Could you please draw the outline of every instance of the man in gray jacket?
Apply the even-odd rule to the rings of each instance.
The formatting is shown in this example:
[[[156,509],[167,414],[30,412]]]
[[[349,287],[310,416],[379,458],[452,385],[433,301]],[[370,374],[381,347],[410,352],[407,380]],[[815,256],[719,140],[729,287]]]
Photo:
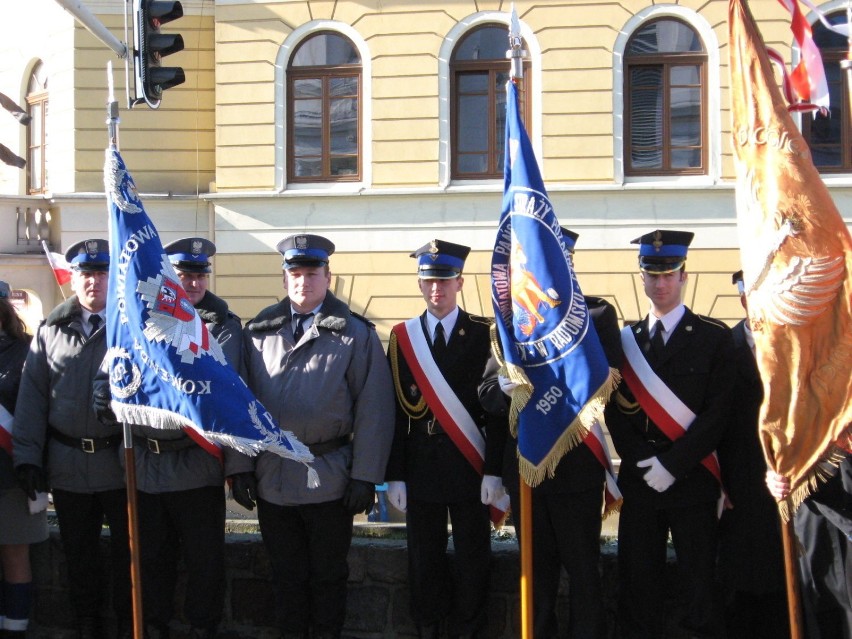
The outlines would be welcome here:
[[[335,246],[324,237],[306,234],[287,237],[276,247],[284,255],[283,269],[288,298],[263,310],[245,326],[246,382],[283,429],[292,431],[313,453],[320,486],[309,487],[304,465],[270,453],[262,453],[256,460],[258,518],[262,535],[270,558],[282,635],[286,639],[326,639],[340,637],[346,612],[347,558],[351,542],[353,515],[373,509],[375,483],[382,483],[394,430],[394,402],[389,367],[373,325],[353,312],[329,291],[331,279],[328,262]],[[233,491],[250,497],[254,489],[251,475],[236,476]],[[244,457],[249,472],[253,460]]]
[[[71,603],[76,616],[79,637],[99,639],[106,636],[101,617],[102,604],[108,592],[103,583],[99,548],[101,529],[105,517],[110,529],[112,599],[120,635],[130,636],[131,618],[128,527],[124,472],[120,463],[121,428],[116,424],[104,425],[96,417],[91,406],[92,383],[106,353],[104,323],[110,248],[106,240],[90,238],[74,245],[65,253],[72,270],[71,285],[75,295],[54,309],[37,331],[26,360],[18,396],[13,440],[15,469],[21,486],[31,498],[37,492],[51,489],[67,563]]]
[[[184,613],[191,626],[190,637],[214,637],[224,606],[225,579],[224,554],[225,503],[223,461],[227,464],[231,453],[201,439],[193,439],[194,431],[168,430],[136,425],[132,427],[136,466],[143,604],[147,639],[162,639],[169,636],[169,623],[172,617],[178,561],[182,553],[187,575]],[[229,363],[238,368],[241,360],[242,326],[238,317],[229,311],[227,303],[208,290],[211,263],[209,259],[217,252],[214,243],[202,237],[187,237],[168,244],[164,248],[191,303],[213,337],[220,343]],[[96,411],[106,422],[115,419],[109,406],[110,394],[107,378],[98,379],[93,399]]]

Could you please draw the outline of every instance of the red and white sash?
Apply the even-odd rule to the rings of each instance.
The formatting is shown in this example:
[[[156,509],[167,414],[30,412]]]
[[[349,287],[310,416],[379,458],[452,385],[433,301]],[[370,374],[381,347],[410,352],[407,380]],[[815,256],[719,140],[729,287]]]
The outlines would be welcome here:
[[[604,517],[619,509],[623,498],[617,483],[616,474],[605,438],[603,430],[599,421],[595,420],[583,442],[592,452],[605,471],[605,494]]]
[[[11,458],[12,453],[12,433],[14,418],[12,414],[4,407],[0,404],[0,447],[8,453]]]
[[[415,317],[394,327],[399,348],[411,371],[427,405],[447,435],[479,475],[483,475],[485,448],[485,439],[469,413],[445,379],[433,357],[420,323],[420,317]],[[502,522],[509,507],[509,499],[506,495],[497,507],[491,506],[491,519],[496,523],[495,516]]]
[[[644,411],[666,437],[674,441],[685,435],[696,415],[655,373],[642,353],[640,348],[630,327],[624,327],[621,332],[622,344],[626,360],[622,372],[622,377]],[[715,477],[720,486],[723,500],[727,503],[727,497],[724,490],[718,458],[715,451],[702,460],[701,464]]]

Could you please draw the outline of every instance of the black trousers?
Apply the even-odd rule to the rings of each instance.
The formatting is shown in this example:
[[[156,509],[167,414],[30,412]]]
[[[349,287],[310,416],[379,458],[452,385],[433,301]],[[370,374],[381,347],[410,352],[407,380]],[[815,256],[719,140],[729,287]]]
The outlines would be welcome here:
[[[161,626],[167,625],[173,616],[173,605],[179,559],[182,553],[187,578],[184,611],[185,616],[192,626],[201,629],[213,629],[220,623],[224,606],[225,580],[224,556],[225,540],[225,495],[223,486],[209,486],[189,490],[169,492],[157,494],[138,492],[138,503],[143,605],[145,622]]]
[[[56,489],[52,491],[55,510],[59,521],[60,535],[67,563],[70,599],[77,619],[96,619],[100,617],[107,589],[104,584],[103,567],[99,547],[103,523],[105,518],[110,530],[110,570],[113,610],[119,623],[129,623],[132,617],[129,540],[126,489],[121,489],[92,493],[79,493]]]
[[[410,603],[412,618],[420,625],[438,624],[446,616],[448,636],[474,634],[484,626],[487,600],[489,588],[491,547],[489,510],[478,499],[453,503],[436,503],[409,499],[407,506],[407,525],[409,564]],[[455,551],[451,569],[448,563],[447,553],[448,543],[447,519],[448,512],[452,526],[452,536]]]
[[[681,595],[686,603],[686,615],[680,623],[696,637],[716,637],[724,635],[718,592],[715,585],[715,564],[718,521],[715,502],[665,509],[656,509],[626,496],[620,513],[618,539],[619,597],[621,636],[639,639],[658,639],[665,636],[665,601]],[[681,580],[674,591],[667,592],[664,575],[669,531],[674,545]]]
[[[569,577],[569,603],[568,636],[577,639],[603,639],[606,631],[599,564],[600,554],[601,516],[603,505],[603,486],[573,493],[546,493],[532,489],[533,613],[534,636],[538,639],[554,639],[559,636],[556,612],[561,571],[563,566]],[[519,495],[514,490],[510,492],[513,513],[520,513]],[[519,543],[521,539],[520,527],[516,528]]]
[[[308,629],[323,636],[340,636],[345,619],[348,572],[348,553],[351,545],[353,517],[344,510],[342,500],[295,506],[280,506],[258,499],[258,516],[262,537],[271,565],[280,628],[284,633],[307,636]]]

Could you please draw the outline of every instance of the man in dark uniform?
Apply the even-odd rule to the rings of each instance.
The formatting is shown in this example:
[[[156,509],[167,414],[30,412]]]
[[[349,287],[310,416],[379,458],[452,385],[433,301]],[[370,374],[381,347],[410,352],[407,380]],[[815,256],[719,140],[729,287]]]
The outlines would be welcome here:
[[[487,414],[479,402],[477,389],[490,353],[490,320],[467,313],[458,307],[457,299],[463,285],[462,271],[469,247],[435,239],[411,255],[417,259],[419,288],[426,302],[427,312],[393,328],[388,353],[394,378],[397,403],[395,438],[387,470],[388,498],[396,508],[407,513],[411,613],[422,639],[437,639],[445,616],[449,637],[482,637],[490,574],[491,528],[488,505],[495,505],[504,494],[500,478],[505,420]],[[451,576],[447,567],[447,519],[449,512],[455,552]]]
[[[393,435],[393,398],[389,368],[374,326],[330,293],[329,257],[336,247],[326,237],[310,234],[298,234],[284,238],[277,247],[282,256],[287,298],[265,309],[245,325],[246,383],[282,427],[291,432],[315,455],[312,467],[319,477],[319,486],[308,482],[304,465],[265,451],[256,458],[243,458],[243,472],[251,472],[256,463],[258,519],[270,560],[283,639],[339,639],[345,619],[349,553],[354,515],[372,510],[375,502],[375,484],[382,482]],[[234,482],[235,496],[247,486],[244,475]],[[254,497],[252,487],[245,499]]]
[[[109,525],[113,608],[119,624],[119,635],[131,633],[130,565],[125,480],[120,460],[121,429],[117,424],[105,425],[98,420],[91,406],[92,384],[107,351],[104,325],[109,264],[109,246],[105,239],[89,239],[73,245],[65,254],[72,271],[71,285],[75,295],[54,309],[37,331],[25,364],[16,407],[14,438],[14,463],[21,487],[32,497],[38,492],[51,488],[67,563],[70,595],[80,638],[99,638],[107,636],[101,617],[102,605],[109,592],[103,585],[99,545],[104,517]]]
[[[161,639],[169,636],[169,623],[172,617],[179,557],[182,553],[187,575],[184,613],[191,625],[190,637],[214,637],[223,612],[225,585],[224,552],[225,502],[222,457],[229,460],[231,453],[190,435],[194,431],[172,430],[134,425],[133,430],[138,494],[140,550],[146,635],[149,639]],[[218,340],[229,363],[238,367],[241,361],[242,327],[239,318],[228,310],[228,304],[208,290],[211,267],[210,258],[217,252],[214,243],[202,237],[187,237],[163,247],[191,303],[213,337]],[[108,383],[105,377],[98,380],[93,398],[96,412],[107,421],[113,420]]]
[[[693,233],[656,230],[632,241],[640,245],[639,262],[644,290],[652,305],[649,315],[621,332],[625,363],[621,368],[623,381],[607,407],[606,422],[621,460],[619,484],[624,499],[618,524],[621,636],[654,639],[665,636],[665,602],[678,594],[663,592],[667,539],[671,535],[685,587],[677,589],[686,597],[686,614],[680,624],[697,637],[720,637],[724,631],[714,587],[721,474],[714,452],[728,422],[735,373],[731,330],[719,321],[692,313],[681,301],[687,278],[685,261]]]
[[[732,329],[737,375],[733,399],[736,408],[718,448],[723,481],[733,507],[724,511],[719,527],[719,576],[724,589],[728,639],[773,639],[789,635],[784,564],[778,509],[764,482],[766,465],[758,433],[758,419],[763,396],[763,389],[754,353],[754,341],[747,317]],[[742,270],[732,275],[732,283],[737,285],[742,305],[746,308]]]
[[[561,569],[565,568],[570,580],[569,599],[568,636],[580,639],[602,639],[606,633],[599,563],[605,474],[604,468],[587,446],[580,443],[562,457],[551,476],[546,477],[532,492],[533,624],[535,639],[555,638],[559,636],[556,611]],[[617,369],[621,362],[621,346],[617,315],[614,307],[603,298],[583,296],[610,366]],[[509,405],[508,396],[500,387],[512,390],[498,377],[499,363],[497,357],[491,356],[479,394],[483,405],[490,412],[506,417]],[[508,436],[504,452],[503,481],[511,497],[512,511],[516,517],[520,514],[519,483],[517,440]],[[562,227],[562,235],[567,249],[573,254],[578,234]]]

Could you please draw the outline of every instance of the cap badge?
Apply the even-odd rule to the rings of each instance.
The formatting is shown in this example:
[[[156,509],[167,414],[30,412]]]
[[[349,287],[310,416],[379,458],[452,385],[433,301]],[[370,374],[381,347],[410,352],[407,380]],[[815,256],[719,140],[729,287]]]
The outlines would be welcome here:
[[[296,236],[294,239],[295,248],[300,249],[307,249],[308,245],[308,237],[301,235],[303,236]]]
[[[202,249],[202,242],[199,240],[196,240],[192,241],[191,249],[191,253],[194,255],[198,255],[201,253]]]
[[[437,245],[437,240],[432,240],[430,244],[429,252],[433,254],[437,254],[439,251],[439,249]]]
[[[660,251],[663,245],[662,237],[662,233],[658,230],[654,234],[654,239],[652,243],[655,251],[658,252]]]
[[[89,255],[93,257],[98,254],[98,242],[95,240],[90,240],[86,242],[86,251]]]

